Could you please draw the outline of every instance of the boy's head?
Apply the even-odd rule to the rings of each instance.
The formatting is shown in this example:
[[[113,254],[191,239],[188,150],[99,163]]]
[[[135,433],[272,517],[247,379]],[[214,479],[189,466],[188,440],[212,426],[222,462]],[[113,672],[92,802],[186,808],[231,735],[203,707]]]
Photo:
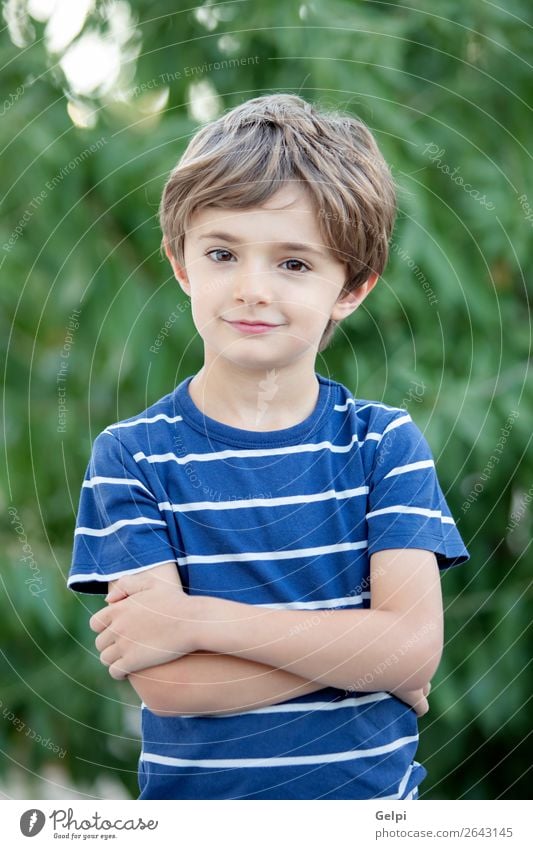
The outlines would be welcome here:
[[[262,208],[278,209],[271,202],[271,197],[300,199],[305,201],[304,209],[313,210],[318,241],[314,247],[321,248],[335,263],[341,276],[339,290],[334,296],[346,306],[333,317],[325,316],[318,352],[326,348],[340,319],[357,308],[386,266],[389,241],[396,213],[395,187],[390,171],[371,133],[361,121],[353,117],[319,109],[298,96],[290,94],[274,94],[254,98],[233,109],[200,129],[192,139],[165,185],[159,211],[163,235],[162,244],[183,288],[191,269],[186,260],[185,235],[195,231],[197,221],[205,221],[208,211],[228,210],[228,215],[216,218],[229,226],[216,229],[232,231],[230,212]],[[258,320],[262,317],[255,307],[242,306],[238,299],[229,318]],[[233,251],[234,246],[215,240],[218,251]],[[268,236],[257,230],[257,243],[264,243]],[[284,259],[289,263],[293,256],[305,261],[303,254],[289,254]],[[269,307],[265,320],[272,320]],[[290,282],[286,297],[291,298]],[[201,258],[196,250],[195,263]],[[281,296],[278,281],[276,294]]]

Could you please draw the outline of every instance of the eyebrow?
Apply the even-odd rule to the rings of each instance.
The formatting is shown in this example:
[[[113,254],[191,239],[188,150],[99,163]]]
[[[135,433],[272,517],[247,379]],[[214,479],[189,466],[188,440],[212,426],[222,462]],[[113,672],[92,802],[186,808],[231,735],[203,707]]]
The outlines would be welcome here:
[[[284,242],[280,243],[276,243],[276,247],[281,248],[286,250],[307,252],[323,258],[325,253],[307,244],[296,242]],[[239,240],[231,234],[223,232],[210,232],[199,237],[199,240],[216,239],[232,244],[239,244]]]

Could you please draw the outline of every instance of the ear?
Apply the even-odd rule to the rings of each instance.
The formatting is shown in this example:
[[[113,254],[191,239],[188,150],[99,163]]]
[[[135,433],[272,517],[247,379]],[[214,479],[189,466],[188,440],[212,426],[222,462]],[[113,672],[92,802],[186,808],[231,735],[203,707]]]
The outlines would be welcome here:
[[[376,284],[379,278],[378,273],[373,273],[362,286],[338,299],[333,308],[330,318],[336,321],[341,321],[357,309]]]
[[[190,286],[186,272],[185,267],[180,265],[174,257],[165,238],[164,245],[164,250],[171,264],[175,276],[184,292],[188,295],[190,295]]]

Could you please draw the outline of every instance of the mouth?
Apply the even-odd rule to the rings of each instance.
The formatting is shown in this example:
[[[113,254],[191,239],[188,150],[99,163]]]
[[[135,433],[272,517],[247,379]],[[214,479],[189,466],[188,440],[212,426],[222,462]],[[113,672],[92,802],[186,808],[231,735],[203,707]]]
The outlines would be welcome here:
[[[238,331],[250,334],[258,334],[274,330],[283,325],[272,324],[260,322],[230,321],[225,321]]]

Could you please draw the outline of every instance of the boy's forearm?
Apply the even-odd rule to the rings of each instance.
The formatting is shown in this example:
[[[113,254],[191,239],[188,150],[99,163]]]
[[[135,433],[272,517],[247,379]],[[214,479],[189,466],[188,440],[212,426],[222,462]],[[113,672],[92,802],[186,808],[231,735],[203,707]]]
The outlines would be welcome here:
[[[406,615],[394,610],[369,609],[321,611],[317,621],[309,628],[309,612],[296,610],[274,610],[206,596],[195,599],[195,615],[196,649],[219,652],[265,664],[329,686],[350,690],[389,690],[401,688],[412,691],[424,686],[432,677],[439,663],[442,649],[434,623],[414,622]]]
[[[168,663],[130,674],[128,679],[141,699],[152,712],[163,716],[185,714],[220,714],[244,711],[275,704],[323,689],[323,683],[307,680],[284,670],[276,669],[261,663],[233,656],[197,651]]]

